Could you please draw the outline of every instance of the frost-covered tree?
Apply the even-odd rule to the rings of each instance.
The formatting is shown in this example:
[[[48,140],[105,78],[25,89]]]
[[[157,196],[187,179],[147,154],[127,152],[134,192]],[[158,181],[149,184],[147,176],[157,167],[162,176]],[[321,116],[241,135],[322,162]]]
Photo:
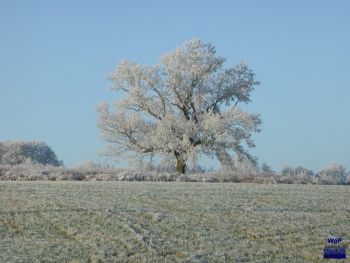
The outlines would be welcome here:
[[[337,163],[333,163],[324,168],[319,171],[318,176],[319,177],[322,179],[330,181],[332,183],[339,184],[345,183],[347,178],[346,169],[343,165]]]
[[[239,108],[239,103],[250,103],[250,93],[259,84],[253,72],[246,64],[241,63],[229,69],[224,69],[225,58],[217,55],[214,47],[197,39],[193,39],[171,53],[165,54],[157,65],[149,66],[123,60],[109,78],[112,82],[111,90],[121,91],[126,95],[115,103],[115,111],[111,111],[106,103],[102,104],[98,109],[100,115],[99,124],[102,133],[102,137],[109,145],[108,154],[112,156],[124,157],[157,155],[161,157],[172,157],[176,163],[177,172],[185,173],[186,163],[197,160],[200,154],[205,154],[211,157],[217,157],[222,163],[228,161],[234,152],[239,156],[251,157],[245,149],[244,144],[249,147],[255,147],[250,135],[254,132],[259,132],[260,120],[259,115],[245,112]]]
[[[298,167],[293,168],[287,165],[282,169],[281,174],[283,176],[294,176],[292,177],[299,176],[313,176],[314,174],[314,172],[313,171],[308,169],[301,166],[296,166]]]
[[[265,162],[263,162],[261,166],[261,170],[262,174],[273,174],[275,173],[269,165]]]
[[[313,171],[302,166],[299,166],[293,169],[293,174],[296,176],[300,175],[309,176],[314,176],[314,172]]]
[[[47,165],[59,166],[63,164],[62,161],[58,160],[55,153],[48,145],[43,142],[31,141],[33,142],[17,141],[7,141],[3,142],[0,142],[0,164],[17,165],[23,163],[27,160],[29,160],[33,162],[42,164]]]

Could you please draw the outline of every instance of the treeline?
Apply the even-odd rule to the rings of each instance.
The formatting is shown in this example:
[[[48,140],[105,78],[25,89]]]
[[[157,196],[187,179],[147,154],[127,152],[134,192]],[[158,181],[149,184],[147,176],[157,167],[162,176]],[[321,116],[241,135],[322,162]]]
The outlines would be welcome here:
[[[87,162],[72,168],[66,168],[62,166],[45,165],[27,160],[24,162],[16,165],[0,164],[0,180],[11,180],[15,181],[20,180],[34,180],[57,181],[64,180],[87,181],[175,181],[198,182],[226,182],[249,183],[257,183],[276,184],[280,183],[287,184],[350,184],[350,175],[345,171],[344,167],[338,164],[332,164],[316,173],[314,173],[307,169],[300,167],[291,168],[287,167],[280,173],[263,171],[262,169],[257,170],[247,169],[237,169],[237,171],[206,171],[200,167],[189,169],[187,174],[181,175],[175,171],[171,171],[162,167],[136,167],[133,169],[120,169],[92,162]]]
[[[0,145],[0,180],[49,180],[53,181],[62,180],[91,181],[172,181],[205,182],[234,182],[257,183],[268,183],[273,184],[277,183],[292,184],[337,184],[350,185],[350,174],[343,165],[334,163],[329,165],[317,172],[311,170],[301,166],[296,167],[286,166],[279,172],[275,172],[265,163],[259,166],[256,162],[252,162],[246,159],[241,160],[233,159],[231,165],[220,170],[216,171],[205,169],[196,164],[189,166],[185,175],[181,175],[176,172],[174,163],[166,162],[156,164],[152,163],[141,163],[130,169],[121,169],[106,165],[89,161],[73,168],[67,168],[63,166],[63,162],[59,161],[54,151],[46,144],[42,142],[2,142]]]

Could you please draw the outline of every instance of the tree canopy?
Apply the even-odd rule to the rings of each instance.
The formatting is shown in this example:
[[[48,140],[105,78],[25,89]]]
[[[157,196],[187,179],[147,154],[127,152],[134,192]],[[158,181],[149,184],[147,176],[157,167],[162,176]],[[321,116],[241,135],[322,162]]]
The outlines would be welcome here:
[[[4,164],[15,165],[25,162],[26,160],[30,160],[34,162],[46,165],[60,166],[64,163],[58,159],[55,153],[46,143],[42,142],[33,141],[29,142],[23,141],[6,141],[4,142],[0,142],[0,164]]]
[[[174,52],[163,55],[158,64],[149,66],[125,60],[121,62],[109,78],[112,83],[111,89],[115,91],[121,91],[126,95],[115,103],[113,112],[105,102],[99,106],[99,125],[103,139],[109,144],[108,155],[128,158],[155,155],[166,157],[172,156],[176,162],[176,168],[178,172],[185,173],[187,162],[196,160],[200,154],[205,154],[211,157],[217,157],[223,164],[229,162],[232,154],[251,157],[243,144],[249,148],[255,146],[251,136],[253,132],[259,132],[261,121],[258,115],[245,112],[240,109],[239,104],[250,102],[250,94],[259,83],[255,78],[255,74],[245,63],[241,63],[231,68],[224,69],[225,58],[217,55],[214,47],[197,39],[186,42]]]

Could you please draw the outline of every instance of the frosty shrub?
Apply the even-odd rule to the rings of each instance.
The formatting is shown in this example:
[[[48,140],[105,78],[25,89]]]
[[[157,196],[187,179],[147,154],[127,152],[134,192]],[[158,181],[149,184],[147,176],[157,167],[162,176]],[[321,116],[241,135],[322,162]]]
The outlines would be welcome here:
[[[238,156],[234,156],[230,159],[225,159],[229,161],[226,166],[225,164],[219,172],[225,174],[226,178],[229,174],[230,175],[238,179],[234,179],[236,180],[248,182],[250,181],[254,181],[255,178],[259,177],[259,173],[258,164],[256,159],[252,157]]]
[[[288,184],[350,184],[350,173],[346,173],[345,168],[340,165],[333,164],[323,169],[315,176],[312,171],[300,166],[294,168],[290,167],[286,167],[281,174],[273,173],[259,173],[254,165],[247,162],[240,162],[240,165],[236,164],[236,171],[222,170],[211,172],[201,172],[201,168],[189,169],[187,175],[179,174],[175,170],[169,171],[163,170],[156,166],[152,166],[147,169],[141,169],[137,168],[126,170],[112,167],[108,165],[100,164],[88,161],[73,168],[66,168],[62,166],[44,165],[27,159],[18,165],[0,164],[0,180],[43,180],[58,181],[63,180],[86,181],[162,181],[169,182],[173,181],[188,182],[208,182],[212,183],[221,182],[248,183],[254,183],[273,184],[277,183]]]
[[[175,164],[173,159],[162,158],[159,162],[140,162],[135,165],[135,169],[131,169],[142,173],[147,171],[163,173],[176,173],[176,169]],[[190,163],[187,167],[186,174],[198,173],[202,173],[206,172],[206,169],[204,168],[196,162],[192,162],[194,163]]]
[[[21,180],[55,180],[59,177],[66,173],[63,166],[44,165],[36,162],[34,162],[29,159],[25,159],[24,161],[16,165],[4,164],[0,164],[0,180],[12,180],[16,181]]]
[[[122,61],[110,76],[113,91],[121,92],[125,95],[114,104],[114,109],[110,109],[106,102],[97,109],[100,115],[99,122],[102,137],[107,143],[109,147],[105,153],[113,157],[130,159],[156,155],[161,158],[174,159],[177,173],[185,174],[187,165],[191,162],[195,163],[201,154],[216,158],[222,163],[230,159],[230,155],[234,154],[240,156],[251,157],[243,146],[254,147],[251,134],[260,131],[261,121],[259,115],[243,111],[240,106],[251,101],[250,94],[259,84],[252,70],[244,62],[229,68],[224,68],[225,58],[216,54],[215,48],[210,44],[206,44],[196,38],[186,42],[173,52],[163,55],[156,65],[150,66],[128,61]]]
[[[0,163],[5,164],[16,165],[25,162],[27,159],[41,164],[48,165],[58,166],[62,165],[62,161],[58,160],[56,155],[52,149],[48,145],[43,142],[38,142],[34,141],[30,142],[16,141],[8,141],[0,143]]]
[[[317,176],[321,184],[345,184],[347,181],[347,176],[345,167],[340,164],[336,163],[332,163],[318,172]]]
[[[144,172],[130,171],[121,171],[117,176],[118,180],[121,181],[175,181],[179,176],[179,174],[175,172],[171,173],[166,172],[148,171]]]
[[[107,164],[92,162],[94,161],[89,160],[78,165],[71,170],[85,174],[97,174],[108,173],[112,173],[116,172],[116,169],[112,167]]]
[[[98,163],[96,163],[92,161],[87,161],[81,164],[80,164],[73,168],[67,169],[66,168],[67,174],[68,174],[76,180],[90,180],[94,179],[95,176],[97,181],[98,180],[102,180],[102,178],[108,178],[108,180],[112,180],[113,175],[115,177],[117,173],[121,172],[121,170],[119,169],[114,168],[106,164]]]
[[[101,181],[118,180],[117,175],[122,170],[115,169],[108,166],[99,166],[91,162],[85,163],[74,168],[66,168],[62,166],[44,165],[27,159],[21,163],[16,165],[2,164],[0,166],[0,180],[49,180],[53,181],[62,180],[76,180],[80,181],[85,180],[99,180]]]
[[[348,172],[346,179],[345,184],[350,185],[350,172]]]
[[[314,175],[313,171],[308,169],[301,166],[296,166],[298,167],[293,168],[287,165],[281,170],[281,175],[276,177],[277,181],[281,183],[294,184],[294,183],[299,184],[313,184],[317,183],[317,179]]]

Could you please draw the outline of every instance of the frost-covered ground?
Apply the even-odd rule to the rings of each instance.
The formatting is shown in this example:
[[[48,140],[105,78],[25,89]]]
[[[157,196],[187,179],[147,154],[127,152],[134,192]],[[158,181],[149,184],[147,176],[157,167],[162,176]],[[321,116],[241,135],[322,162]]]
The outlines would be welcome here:
[[[53,182],[37,181],[35,182],[0,182],[0,262],[323,262],[323,249],[326,245],[325,236],[332,234],[350,240],[350,186],[257,184],[158,182]],[[344,245],[349,246],[348,241],[343,241]]]

